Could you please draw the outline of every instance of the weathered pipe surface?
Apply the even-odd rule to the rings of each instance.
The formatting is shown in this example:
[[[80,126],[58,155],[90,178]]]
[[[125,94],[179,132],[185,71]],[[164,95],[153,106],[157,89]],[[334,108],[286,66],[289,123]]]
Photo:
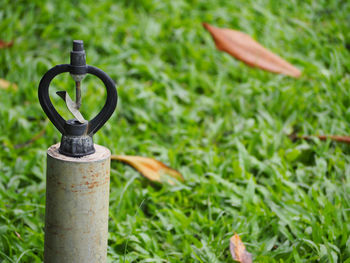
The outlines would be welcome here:
[[[108,224],[109,193],[110,173],[110,151],[106,148],[95,144],[96,153],[79,158],[69,157],[59,153],[59,143],[49,148],[47,154],[47,177],[46,200],[45,229],[44,262],[49,263],[79,263],[106,262],[107,252]]]

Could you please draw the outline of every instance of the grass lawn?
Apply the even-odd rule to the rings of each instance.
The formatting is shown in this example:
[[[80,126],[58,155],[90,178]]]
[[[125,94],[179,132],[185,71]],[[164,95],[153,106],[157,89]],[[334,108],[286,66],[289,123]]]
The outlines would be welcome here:
[[[119,101],[116,113],[94,137],[95,142],[109,147],[112,153],[153,157],[180,171],[185,179],[184,184],[155,186],[131,168],[119,163],[112,163],[108,257],[110,262],[233,262],[229,250],[229,238],[237,232],[256,262],[350,262],[350,145],[316,140],[292,142],[287,136],[295,129],[301,134],[350,134],[350,1],[275,1],[271,0],[151,1],[68,1],[26,1],[0,0],[0,40],[15,40],[13,47],[0,50],[0,77],[18,85],[18,90],[0,88],[0,262],[41,262],[43,253],[46,149],[60,140],[60,134],[46,119],[37,99],[37,88],[41,77],[52,66],[68,62],[72,39],[84,39],[88,64],[100,67],[118,83]],[[251,68],[217,50],[209,34],[200,24],[204,21],[214,25],[243,31],[302,70],[304,75],[298,80]],[[86,118],[92,118],[104,103],[104,89],[96,79],[90,77],[83,81],[83,113]],[[74,83],[68,74],[54,79],[51,98],[66,118],[71,117],[54,91],[68,89],[73,97]],[[29,140],[46,126],[46,134],[29,146],[18,148],[14,147]]]

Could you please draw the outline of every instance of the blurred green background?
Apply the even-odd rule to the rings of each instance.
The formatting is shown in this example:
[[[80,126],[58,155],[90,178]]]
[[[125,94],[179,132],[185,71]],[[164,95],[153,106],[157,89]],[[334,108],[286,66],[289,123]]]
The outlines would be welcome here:
[[[7,41],[14,40],[13,48],[0,49],[0,77],[18,85],[18,89],[0,89],[0,262],[41,262],[43,253],[46,149],[60,140],[60,133],[46,119],[37,99],[37,88],[42,75],[56,64],[68,63],[73,38],[84,40],[88,64],[101,68],[111,76],[118,85],[119,101],[116,113],[94,137],[95,142],[110,148],[112,153],[153,157],[180,171],[185,176],[185,182],[176,186],[155,186],[132,169],[119,163],[112,163],[108,257],[110,262],[233,262],[228,247],[230,238],[235,232],[239,234],[256,262],[350,262],[350,149],[348,145],[316,140],[291,142],[287,135],[295,130],[302,134],[350,134],[350,74],[350,1],[276,1],[272,0],[152,1],[67,1],[30,1],[0,0],[0,39]],[[208,32],[203,29],[202,22],[243,31],[303,71],[299,80],[254,69],[217,50]],[[83,83],[83,115],[90,119],[100,110],[105,100],[104,89],[99,81],[90,76]],[[74,97],[74,84],[67,73],[53,80],[51,92],[55,105],[66,118],[71,118],[55,91],[65,89]],[[15,146],[29,140],[47,125],[46,134],[31,145],[19,148]]]

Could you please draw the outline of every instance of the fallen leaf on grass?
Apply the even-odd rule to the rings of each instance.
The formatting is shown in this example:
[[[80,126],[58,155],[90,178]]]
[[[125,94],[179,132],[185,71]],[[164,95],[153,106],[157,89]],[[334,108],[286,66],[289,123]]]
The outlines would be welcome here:
[[[252,255],[246,250],[245,246],[241,240],[238,234],[234,234],[230,239],[230,250],[233,260],[243,263],[252,263]]]
[[[26,142],[14,145],[14,148],[17,149],[23,148],[30,145],[34,142],[40,138],[44,135],[46,131],[46,127],[48,123],[48,121],[46,120],[43,128],[36,134],[30,139],[27,141]]]
[[[14,42],[15,41],[6,42],[2,40],[0,40],[0,48],[7,48],[12,46]]]
[[[17,232],[15,230],[15,235],[20,239],[22,240],[21,235]]]
[[[325,141],[329,139],[333,141],[339,142],[346,143],[350,144],[350,136],[346,136],[330,135],[319,135],[313,136],[301,135],[297,135],[294,133],[293,133],[288,137],[293,141],[295,141],[299,139],[306,140],[310,140],[314,137],[316,137],[322,141]]]
[[[265,48],[248,35],[242,32],[235,30],[223,28],[218,28],[210,25],[206,23],[203,23],[204,28],[209,31],[213,38],[215,42],[217,49],[225,52],[249,65],[249,66],[256,67],[275,73],[279,73],[293,77],[298,78],[301,74],[300,70],[295,67],[275,54]]]
[[[110,159],[120,161],[127,164],[131,166],[141,173],[145,177],[152,181],[159,182],[163,182],[162,177],[164,175],[168,175],[180,181],[184,181],[182,175],[177,171],[156,160],[149,158],[137,156],[117,155],[112,155]],[[170,178],[168,180],[169,184],[175,184]]]
[[[18,88],[17,85],[6,80],[2,79],[0,79],[0,89],[7,89],[11,87],[15,90],[19,89]]]

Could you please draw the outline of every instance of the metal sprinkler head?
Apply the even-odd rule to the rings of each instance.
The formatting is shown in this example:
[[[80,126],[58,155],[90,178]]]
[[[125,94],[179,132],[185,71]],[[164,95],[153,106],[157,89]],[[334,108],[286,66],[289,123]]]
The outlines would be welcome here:
[[[111,78],[102,70],[92,66],[86,65],[86,59],[83,41],[79,40],[73,40],[73,49],[70,55],[70,64],[63,64],[55,66],[45,73],[40,82],[38,91],[39,101],[44,111],[50,120],[54,125],[62,134],[61,142],[59,152],[64,155],[74,157],[81,157],[91,154],[95,152],[93,140],[93,136],[105,123],[112,115],[117,105],[118,96],[115,84]],[[92,74],[102,80],[106,88],[107,94],[107,98],[105,104],[100,112],[90,121],[85,120],[79,110],[81,103],[81,83],[86,74]],[[49,95],[49,86],[51,82],[56,76],[65,72],[69,72],[76,84],[76,92],[75,101],[72,100],[66,91],[58,91],[57,93],[65,102],[67,107],[75,118],[70,120],[66,120],[58,114],[51,101]]]

